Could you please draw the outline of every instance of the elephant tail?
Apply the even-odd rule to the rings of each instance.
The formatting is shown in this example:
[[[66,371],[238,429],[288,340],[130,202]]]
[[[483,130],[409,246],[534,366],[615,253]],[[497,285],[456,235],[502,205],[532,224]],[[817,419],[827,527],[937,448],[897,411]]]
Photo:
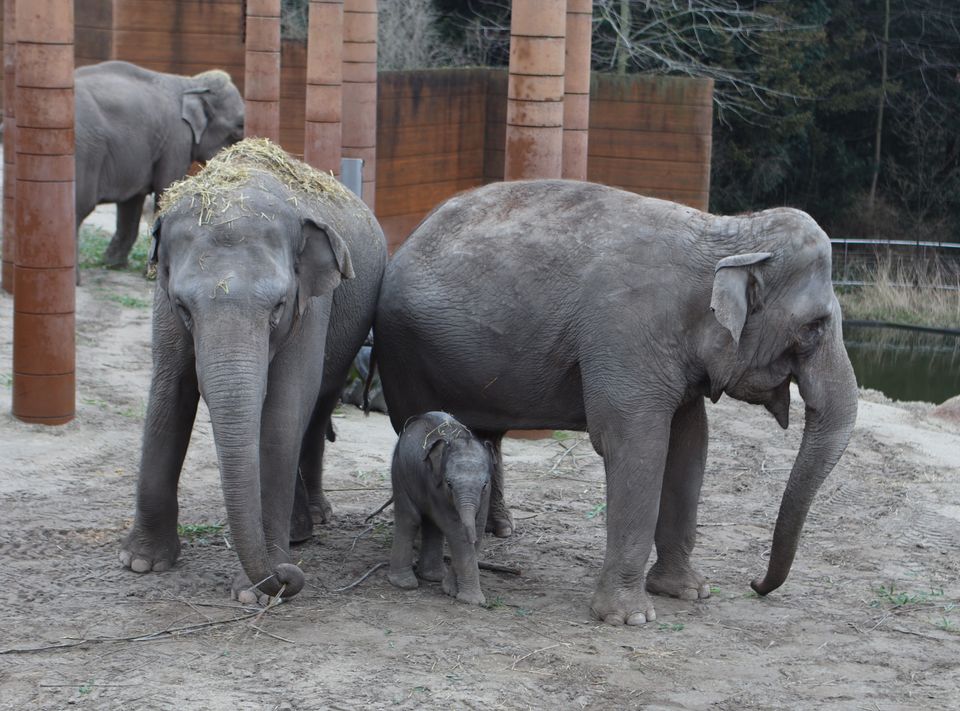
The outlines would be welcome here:
[[[365,416],[369,415],[371,410],[370,403],[370,392],[376,370],[377,351],[375,342],[371,347],[370,357],[367,375],[364,386],[362,401],[362,409]]]

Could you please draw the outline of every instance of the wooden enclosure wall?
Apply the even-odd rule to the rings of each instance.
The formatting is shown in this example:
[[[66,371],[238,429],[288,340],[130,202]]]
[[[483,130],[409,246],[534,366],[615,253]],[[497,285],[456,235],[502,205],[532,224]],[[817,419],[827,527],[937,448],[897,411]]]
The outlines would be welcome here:
[[[377,214],[393,250],[432,207],[461,190],[504,179],[507,94],[507,71],[488,69],[453,69],[380,73],[378,113],[378,181]],[[708,208],[712,133],[712,80],[595,74],[592,78],[588,164],[588,179],[645,195],[677,201],[704,210]]]
[[[507,90],[507,70],[471,68],[380,73],[378,84],[377,178],[376,213],[394,249],[425,214],[438,203],[464,189],[503,179]],[[712,116],[712,81],[684,78],[594,74],[592,78],[588,164],[588,179],[707,209],[709,192]],[[242,0],[75,0],[77,65],[120,58],[158,71],[191,74],[217,67],[227,70],[242,92],[244,76],[244,21]],[[285,149],[298,156],[303,153],[306,43],[284,41],[282,51],[280,140]]]

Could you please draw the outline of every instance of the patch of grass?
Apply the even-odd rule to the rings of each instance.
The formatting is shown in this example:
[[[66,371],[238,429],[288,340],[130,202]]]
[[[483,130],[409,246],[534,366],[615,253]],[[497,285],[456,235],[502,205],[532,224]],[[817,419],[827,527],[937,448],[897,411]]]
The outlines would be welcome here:
[[[186,538],[189,543],[197,545],[206,545],[210,544],[211,540],[219,536],[222,532],[224,528],[224,524],[220,523],[212,524],[178,524],[177,528],[178,534],[181,538]]]
[[[560,430],[555,430],[552,434],[552,438],[557,441],[565,441],[575,436],[572,432]]]
[[[960,633],[960,626],[959,626],[944,614],[940,619],[934,622],[934,626],[944,631],[954,633]]]
[[[79,687],[78,691],[80,695],[87,695],[93,690],[94,686],[94,681],[88,681]]]
[[[920,592],[912,593],[905,591],[896,591],[892,583],[888,586],[882,585],[874,589],[875,597],[870,603],[871,608],[887,607],[891,609],[896,609],[908,606],[918,606],[931,603],[931,598],[939,598],[944,596],[943,589],[932,589],[928,592]]]
[[[497,596],[490,600],[489,600],[483,604],[484,608],[492,610],[499,609],[507,607],[507,603],[499,596]]]
[[[712,595],[716,595],[720,594],[721,590],[720,587],[716,586],[710,586],[709,590],[711,594]]]
[[[862,273],[850,274],[850,278],[869,282],[865,287],[840,287],[838,294],[844,317],[851,320],[870,320],[948,328],[960,328],[960,278],[938,262],[900,261],[889,256],[879,258],[875,266],[867,268]]]
[[[591,510],[586,513],[586,518],[593,519],[605,513],[607,505],[606,502],[595,504]]]
[[[13,378],[12,373],[2,373],[0,376],[0,385],[3,385],[5,387],[12,387]]]
[[[673,623],[658,623],[658,631],[664,631],[677,632],[682,631],[685,627],[684,623],[677,622]]]
[[[98,268],[103,267],[103,255],[112,237],[111,233],[101,228],[90,225],[85,225],[80,228],[79,239],[79,260],[81,269]],[[148,233],[143,232],[138,237],[128,258],[128,265],[125,271],[130,271],[142,274],[146,272],[151,238]]]
[[[144,309],[151,307],[151,302],[148,300],[136,297],[125,295],[110,294],[105,298],[127,308]]]

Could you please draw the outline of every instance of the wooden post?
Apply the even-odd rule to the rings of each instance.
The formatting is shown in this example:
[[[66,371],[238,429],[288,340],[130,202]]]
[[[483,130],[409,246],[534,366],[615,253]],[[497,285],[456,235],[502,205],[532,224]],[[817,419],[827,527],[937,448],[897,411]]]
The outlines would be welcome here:
[[[363,200],[371,209],[375,207],[377,101],[377,25],[378,19],[377,0],[344,0],[343,20],[344,24],[342,78],[342,157],[363,158]]]
[[[4,0],[3,54],[4,72],[4,116],[3,161],[4,165],[3,190],[3,211],[2,288],[10,293],[14,293],[14,272],[16,243],[15,218],[15,187],[16,183],[15,154],[16,124],[15,120],[16,82],[15,72],[16,60],[16,31],[15,16],[16,0]]]
[[[279,117],[281,48],[280,25],[280,0],[247,0],[246,5],[245,90],[245,137],[257,136],[266,137],[279,145]]]
[[[567,0],[565,51],[565,83],[564,94],[562,178],[578,180],[587,180],[587,165],[591,66],[592,0]]]
[[[16,233],[18,237],[15,267],[13,381],[13,414],[23,421],[62,425],[74,418],[75,409],[75,286],[76,234],[74,192],[74,0],[16,0],[16,116],[18,125],[16,145]]]
[[[514,0],[512,7],[505,166],[505,179],[560,178],[562,174],[564,91],[564,63],[566,20],[566,0]]]
[[[307,79],[305,113],[304,161],[315,168],[339,176],[342,138],[341,128],[342,104],[342,58],[344,13],[343,0],[311,0],[309,8],[309,28],[307,58]]]

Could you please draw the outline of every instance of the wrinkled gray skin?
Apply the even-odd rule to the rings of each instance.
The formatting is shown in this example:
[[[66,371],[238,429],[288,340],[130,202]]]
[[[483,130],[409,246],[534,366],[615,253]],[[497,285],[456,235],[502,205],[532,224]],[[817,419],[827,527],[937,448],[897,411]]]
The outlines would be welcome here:
[[[857,414],[857,387],[841,338],[841,313],[830,283],[830,241],[808,214],[783,207],[746,216],[717,217],[680,205],[593,184],[564,181],[496,183],[455,197],[430,214],[395,254],[385,274],[375,325],[377,356],[392,424],[398,429],[410,414],[441,408],[498,446],[507,428],[585,429],[604,460],[607,484],[607,548],[591,611],[608,623],[641,624],[656,617],[646,591],[691,599],[710,595],[706,580],[690,564],[708,438],[704,396],[716,400],[724,394],[766,407],[784,428],[788,424],[790,380],[797,382],[807,410],[803,438],[781,504],[766,576],[751,583],[760,595],[783,584],[793,560],[804,521],[816,491],[846,447]],[[491,517],[500,536],[513,529],[502,495],[502,472],[498,466],[491,499]],[[645,578],[645,567],[654,541],[658,558]]]
[[[472,604],[483,604],[485,600],[480,587],[477,559],[486,522],[490,495],[489,486],[494,468],[494,454],[492,445],[477,438],[451,416],[440,412],[430,412],[406,422],[394,452],[391,471],[394,502],[394,537],[388,578],[392,584],[409,590],[419,586],[413,567],[413,545],[417,530],[421,533],[420,559],[418,565],[419,577],[431,581],[441,581],[444,592],[460,601]],[[449,543],[452,567],[445,570],[443,555],[443,539]]]
[[[244,127],[244,105],[240,93],[224,72],[215,70],[190,77],[154,72],[123,61],[110,61],[77,69],[75,73],[76,131],[76,214],[77,228],[99,203],[117,203],[117,229],[104,255],[104,262],[111,267],[125,267],[130,250],[136,240],[145,196],[156,192],[157,199],[172,182],[185,176],[193,161],[206,161],[221,149],[242,140]]]
[[[169,569],[179,556],[177,485],[201,394],[210,412],[231,536],[244,571],[234,582],[233,593],[245,603],[282,591],[285,597],[295,595],[305,578],[288,554],[289,542],[308,538],[313,528],[306,495],[315,508],[327,508],[319,489],[324,436],[353,357],[370,329],[386,257],[385,237],[369,210],[351,194],[346,208],[317,211],[301,196],[297,201],[272,177],[255,171],[252,183],[242,189],[244,210],[235,207],[202,227],[187,198],[156,225],[158,274],[153,317],[153,375],[146,419],[134,525],[121,547],[120,562],[137,572]],[[297,479],[298,468],[314,490],[306,493]]]

